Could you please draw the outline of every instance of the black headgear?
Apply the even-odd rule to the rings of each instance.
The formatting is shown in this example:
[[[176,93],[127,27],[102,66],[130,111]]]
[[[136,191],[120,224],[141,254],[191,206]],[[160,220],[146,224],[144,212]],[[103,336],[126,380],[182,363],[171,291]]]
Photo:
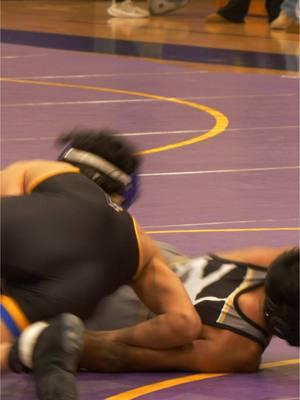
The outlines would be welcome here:
[[[279,306],[267,295],[265,300],[264,309],[264,313],[267,324],[269,329],[271,333],[287,341],[290,345],[295,346],[299,346],[299,312],[286,305]]]
[[[292,249],[281,254],[273,261],[268,270],[265,283],[266,297],[264,308],[265,318],[271,333],[286,340],[290,345],[299,346],[299,259],[299,248]]]
[[[128,208],[136,198],[138,193],[138,170],[141,160],[141,156],[137,152],[134,146],[123,138],[116,136],[114,132],[106,129],[94,130],[84,128],[84,129],[76,129],[65,133],[58,138],[57,143],[66,145],[58,160],[62,161],[66,161],[80,168],[80,172],[100,186],[107,194],[112,195],[119,194],[123,199],[123,207]]]
[[[90,178],[101,186],[102,181],[105,179],[110,179],[119,183],[123,189],[120,194],[123,196],[122,206],[126,209],[128,209],[135,199],[138,191],[138,176],[136,172],[130,176],[123,172],[116,166],[103,158],[89,152],[67,146],[57,159],[61,161],[66,161],[72,164],[84,166],[91,168],[94,172],[91,174]]]

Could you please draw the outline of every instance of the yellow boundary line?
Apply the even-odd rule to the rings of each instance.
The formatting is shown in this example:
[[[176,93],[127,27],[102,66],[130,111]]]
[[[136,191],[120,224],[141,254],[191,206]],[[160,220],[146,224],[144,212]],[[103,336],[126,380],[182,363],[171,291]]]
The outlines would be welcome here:
[[[120,89],[106,88],[84,85],[71,84],[55,82],[39,81],[24,79],[4,78],[0,78],[3,81],[13,83],[19,83],[44,86],[57,87],[94,91],[115,93],[148,98],[184,105],[207,113],[213,117],[216,121],[214,127],[205,133],[190,139],[167,145],[146,150],[140,152],[140,154],[150,154],[169,150],[190,145],[196,143],[209,139],[222,133],[227,127],[229,122],[227,117],[220,112],[212,108],[199,104],[193,102],[175,98],[145,93],[143,92],[129,91]]]
[[[228,375],[233,375],[228,373],[216,373],[210,374],[200,373],[178,378],[171,379],[144,386],[115,395],[105,398],[105,400],[132,400],[144,395],[165,389],[184,384],[213,378]],[[300,363],[300,359],[291,359],[289,360],[285,360],[267,363],[261,365],[261,369],[266,369],[286,366],[291,365],[295,365]]]
[[[189,229],[167,230],[155,230],[145,231],[149,234],[164,234],[185,233],[202,233],[223,232],[247,232],[268,231],[300,231],[300,227],[273,227],[275,228],[269,227],[271,228],[236,228],[204,229]]]

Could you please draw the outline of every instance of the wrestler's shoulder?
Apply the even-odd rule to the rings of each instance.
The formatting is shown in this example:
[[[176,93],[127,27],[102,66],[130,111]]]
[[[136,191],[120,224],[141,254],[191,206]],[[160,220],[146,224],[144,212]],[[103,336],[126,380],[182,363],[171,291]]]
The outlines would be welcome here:
[[[24,182],[27,194],[31,192],[41,183],[52,177],[63,174],[68,173],[78,173],[79,169],[70,164],[65,162],[44,160],[31,160],[24,165],[25,171],[25,182]]]

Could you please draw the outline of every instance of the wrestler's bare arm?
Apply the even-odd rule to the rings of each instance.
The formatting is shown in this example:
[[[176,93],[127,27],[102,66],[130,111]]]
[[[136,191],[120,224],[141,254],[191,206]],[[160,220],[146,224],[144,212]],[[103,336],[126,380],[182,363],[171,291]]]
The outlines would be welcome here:
[[[157,246],[146,234],[141,231],[140,236],[141,247],[144,255],[143,267],[141,271],[133,282],[132,286],[138,296],[145,305],[158,316],[155,318],[144,322],[132,327],[118,330],[114,332],[115,340],[119,341],[132,345],[157,349],[162,349],[176,347],[190,342],[199,336],[201,328],[201,321],[193,306],[185,289],[180,281],[177,277],[167,266]]]
[[[24,194],[24,179],[26,168],[26,161],[24,162],[17,162],[10,165],[1,171],[0,182],[1,193],[1,197],[8,196],[19,196]]]
[[[65,162],[54,161],[40,160],[36,160],[31,162],[28,166],[25,173],[25,193],[30,193],[38,184],[52,176],[55,176],[60,174],[78,172],[79,169]]]
[[[196,372],[252,372],[258,370],[260,362],[262,350],[259,345],[249,339],[232,335],[229,340],[223,337],[221,331],[218,340],[196,340],[189,344],[172,349],[164,350],[156,350],[127,345],[113,340],[110,332],[86,332],[85,341],[85,346],[80,364],[83,368],[104,372],[139,371],[157,371],[176,370]],[[226,331],[224,336],[229,336]]]
[[[287,246],[283,247],[253,247],[234,250],[222,252],[216,254],[221,257],[226,259],[248,263],[265,267],[267,267],[281,254],[285,251],[291,250],[295,246]]]

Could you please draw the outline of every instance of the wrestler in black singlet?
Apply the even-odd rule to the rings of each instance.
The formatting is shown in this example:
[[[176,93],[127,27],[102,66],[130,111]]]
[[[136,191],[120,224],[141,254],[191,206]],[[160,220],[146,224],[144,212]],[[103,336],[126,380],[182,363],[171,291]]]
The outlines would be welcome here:
[[[119,286],[132,280],[139,267],[139,244],[134,219],[126,212],[111,202],[109,197],[94,183],[80,173],[63,173],[49,178],[38,184],[29,195],[2,198],[2,267],[1,276],[5,282],[5,294],[13,298],[30,322],[55,316],[63,312],[70,312],[84,319],[91,314],[101,298],[115,291]]]

